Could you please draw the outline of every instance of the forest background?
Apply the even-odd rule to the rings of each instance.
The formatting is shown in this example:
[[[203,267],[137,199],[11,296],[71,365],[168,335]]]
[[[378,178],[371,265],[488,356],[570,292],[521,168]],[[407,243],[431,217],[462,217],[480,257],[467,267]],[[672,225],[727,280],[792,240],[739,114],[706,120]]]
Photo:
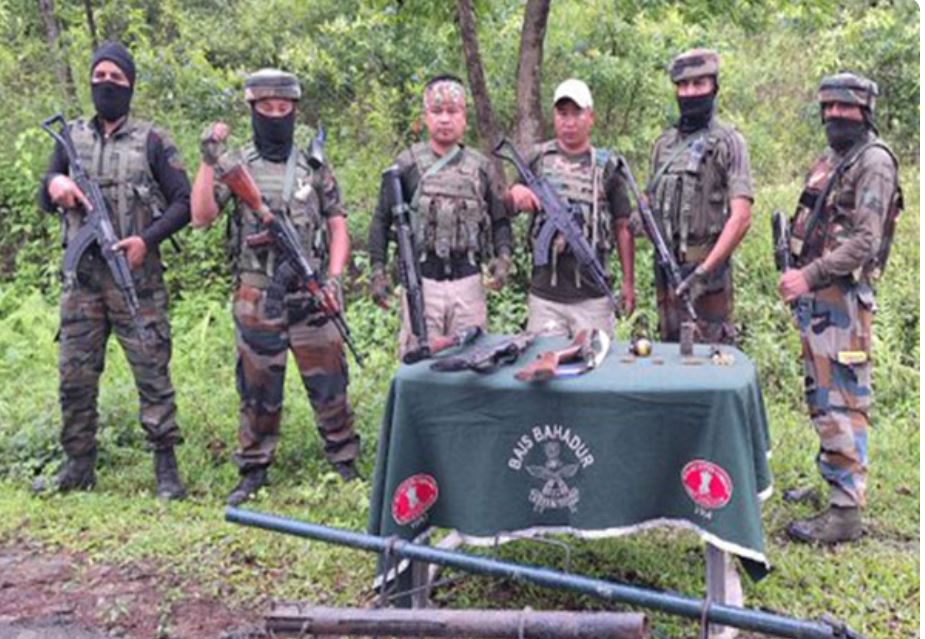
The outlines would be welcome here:
[[[273,65],[297,73],[303,85],[298,134],[306,143],[320,120],[328,131],[327,153],[347,203],[353,255],[346,291],[353,334],[370,359],[365,370],[352,369],[350,392],[364,441],[363,473],[370,477],[383,405],[395,361],[396,316],[375,307],[367,297],[366,231],[382,171],[403,147],[421,138],[420,92],[428,77],[448,70],[470,79],[479,62],[496,127],[526,141],[549,134],[551,91],[564,77],[583,77],[594,91],[596,145],[620,148],[643,181],[652,141],[677,115],[666,68],[673,55],[691,46],[708,45],[722,53],[718,115],[739,127],[748,143],[757,190],[752,230],[735,257],[738,321],[744,333],[743,349],[759,366],[771,424],[776,493],[763,508],[768,554],[776,570],[759,584],[745,584],[749,603],[813,618],[830,611],[875,637],[913,636],[919,625],[919,232],[920,12],[914,2],[596,0],[574,1],[459,0],[455,3],[418,0],[127,0],[119,2],[0,0],[0,257],[0,544],[22,539],[115,562],[150,561],[176,574],[176,588],[163,598],[160,632],[170,634],[171,613],[190,583],[240,608],[255,609],[272,596],[345,603],[367,596],[374,560],[342,549],[245,531],[221,523],[222,501],[236,480],[231,462],[237,421],[229,271],[223,251],[224,226],[180,232],[181,255],[165,244],[175,350],[172,370],[186,442],[179,459],[193,496],[186,504],[156,504],[131,375],[113,339],[102,384],[99,485],[93,494],[36,501],[24,490],[32,476],[60,458],[55,335],[61,251],[58,220],[37,210],[34,193],[52,146],[37,122],[58,110],[70,117],[91,112],[87,68],[94,42],[115,37],[131,47],[139,69],[133,111],[171,131],[192,174],[198,164],[198,134],[211,120],[226,119],[240,142],[249,135],[249,116],[241,91],[246,73]],[[789,545],[782,530],[788,520],[809,513],[812,506],[782,503],[783,488],[818,482],[812,460],[818,444],[803,408],[798,338],[777,295],[768,221],[772,209],[791,211],[807,166],[825,144],[814,91],[822,74],[855,69],[880,83],[877,123],[901,159],[906,200],[889,269],[879,288],[875,343],[875,408],[867,535],[860,543],[831,550]],[[304,394],[290,366],[281,446],[271,488],[255,507],[355,529],[366,527],[369,481],[343,486],[325,464]],[[618,540],[576,543],[573,570],[689,593],[702,592],[700,543],[692,534],[660,531]],[[439,601],[452,606],[600,607],[597,602],[498,581],[471,578],[438,592]],[[498,333],[519,330],[525,319],[526,256],[520,248],[512,285],[490,296],[490,327]],[[638,312],[655,322],[650,247],[639,239],[636,265]],[[501,549],[502,556],[562,566],[558,552],[519,543]],[[470,109],[468,142],[486,147],[488,119]],[[695,628],[657,615],[658,631],[693,636]],[[127,613],[115,606],[106,620],[117,628]],[[626,337],[630,323],[621,319],[617,333]]]

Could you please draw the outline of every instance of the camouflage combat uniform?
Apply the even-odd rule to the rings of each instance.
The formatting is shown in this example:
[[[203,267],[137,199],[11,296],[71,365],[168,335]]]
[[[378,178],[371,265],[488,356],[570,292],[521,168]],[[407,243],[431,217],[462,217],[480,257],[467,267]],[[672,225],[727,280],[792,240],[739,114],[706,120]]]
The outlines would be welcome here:
[[[812,165],[792,223],[791,251],[811,290],[794,305],[802,343],[806,400],[821,443],[816,462],[823,477],[830,484],[829,504],[843,508],[864,506],[868,456],[868,431],[871,400],[871,360],[872,324],[875,302],[871,282],[885,265],[884,249],[892,238],[882,236],[888,220],[894,219],[902,205],[898,179],[898,165],[895,155],[873,131],[867,131],[863,138],[843,154],[831,148]],[[819,102],[872,104],[874,98],[862,91],[856,96],[841,95],[846,89],[828,88],[824,79]],[[836,176],[814,222],[813,208],[834,176]],[[844,84],[844,76],[832,76],[833,84]],[[853,81],[857,76],[842,74]]]
[[[668,128],[655,142],[651,156],[650,178],[647,189],[652,210],[664,233],[665,239],[678,262],[684,277],[693,272],[710,252],[720,235],[730,214],[730,201],[735,198],[753,199],[753,187],[747,148],[743,137],[734,127],[711,116],[708,126],[692,132],[683,132],[677,127]],[[702,295],[693,302],[698,316],[699,341],[714,343],[734,343],[737,332],[730,320],[733,309],[733,282],[731,265],[727,260],[706,277]],[[656,294],[661,340],[679,342],[680,324],[687,319],[681,302],[676,296],[662,270],[656,264],[655,271]],[[695,50],[677,57],[672,65],[671,77],[674,82],[701,75],[718,74],[718,59],[713,52],[707,52],[707,63],[690,64],[691,56],[704,50]]]
[[[555,139],[534,146],[526,160],[534,175],[547,178],[560,196],[580,212],[585,235],[606,271],[614,245],[614,231],[619,219],[628,219],[631,208],[623,180],[618,171],[617,155],[608,149],[593,147],[588,151],[573,157],[563,153]],[[549,265],[533,267],[528,302],[528,331],[540,333],[568,333],[572,335],[583,329],[599,329],[612,336],[615,316],[609,301],[583,271],[562,238],[558,236],[552,243]],[[531,215],[529,231],[531,249],[545,219],[544,211]]]
[[[74,281],[65,281],[62,289],[59,362],[62,423],[61,443],[69,458],[95,457],[98,422],[97,399],[108,336],[114,331],[129,361],[139,395],[140,407],[139,416],[149,444],[156,451],[167,450],[183,440],[176,419],[175,393],[168,373],[171,354],[171,334],[167,311],[167,294],[157,242],[145,236],[167,206],[171,207],[172,232],[189,222],[189,184],[176,149],[166,132],[147,123],[129,118],[108,137],[101,135],[96,120],[77,120],[68,124],[79,160],[92,179],[98,182],[109,207],[116,234],[121,238],[139,234],[149,246],[144,263],[132,271],[138,296],[140,317],[147,343],[143,345],[122,296],[97,246],[90,248],[79,263]],[[182,177],[170,203],[165,197],[148,161],[153,135],[159,152]],[[83,223],[82,209],[67,210],[63,217],[65,242],[72,241]]]
[[[396,160],[404,193],[411,207],[414,241],[421,255],[420,264],[427,330],[430,337],[450,335],[464,328],[487,325],[487,311],[485,293],[481,278],[481,265],[497,254],[511,255],[510,222],[497,185],[491,177],[489,162],[485,156],[471,147],[458,145],[441,157],[436,154],[428,142],[420,142],[401,153]],[[383,194],[370,226],[369,237],[370,255],[374,270],[384,270],[387,254],[387,240],[392,224],[391,214]],[[414,348],[406,299],[402,295],[402,321],[399,339],[400,355]]]
[[[353,461],[358,455],[360,440],[353,428],[354,415],[347,397],[348,372],[343,341],[332,321],[328,321],[307,292],[296,291],[295,281],[284,291],[271,286],[278,256],[256,215],[237,197],[229,226],[229,244],[236,281],[233,306],[236,334],[237,356],[236,378],[240,402],[239,447],[235,458],[242,474],[271,465],[279,437],[287,352],[291,349],[314,412],[318,430],[324,441],[325,456],[333,463]],[[296,230],[313,268],[322,273],[327,257],[326,222],[333,217],[346,215],[333,171],[325,164],[313,169],[307,155],[294,146],[288,162],[272,162],[262,158],[252,145],[240,153],[273,212],[287,215]],[[222,207],[232,196],[225,185],[216,186],[216,200]],[[268,312],[268,306],[281,305],[281,313]]]

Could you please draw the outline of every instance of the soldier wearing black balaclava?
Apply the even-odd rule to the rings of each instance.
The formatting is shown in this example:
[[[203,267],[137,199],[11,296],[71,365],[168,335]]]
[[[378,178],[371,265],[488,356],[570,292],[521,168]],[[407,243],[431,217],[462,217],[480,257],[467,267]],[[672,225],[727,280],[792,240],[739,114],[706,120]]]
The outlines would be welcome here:
[[[95,484],[96,440],[99,419],[96,404],[108,336],[115,333],[131,366],[140,398],[139,415],[149,446],[153,448],[157,496],[170,499],[183,497],[186,492],[179,475],[173,446],[183,441],[176,420],[176,405],[169,373],[171,350],[170,327],[167,312],[167,295],[159,252],[160,243],[189,222],[190,185],[179,152],[165,130],[132,117],[130,111],[136,76],[135,64],[129,51],[120,43],[106,42],[93,53],[90,75],[91,91],[96,113],[91,119],[78,119],[66,124],[82,165],[99,185],[119,240],[114,248],[125,251],[135,282],[147,345],[142,344],[130,314],[96,246],[86,252],[77,267],[77,277],[64,283],[61,299],[60,353],[59,362],[62,423],[61,443],[67,459],[53,478],[38,478],[33,485],[35,491],[89,489]],[[39,190],[39,204],[46,212],[61,211],[65,244],[74,240],[85,221],[86,197],[72,179],[65,149],[57,144]]]
[[[669,74],[674,85],[680,114],[678,122],[663,133],[653,146],[650,176],[647,189],[651,205],[685,278],[677,290],[672,290],[665,273],[656,265],[656,290],[660,335],[665,341],[679,341],[681,323],[689,320],[679,296],[689,290],[698,316],[695,340],[712,343],[734,343],[737,333],[731,319],[733,307],[733,288],[730,256],[743,238],[750,224],[753,189],[746,143],[739,131],[715,118],[716,100],[719,89],[719,55],[710,49],[693,49],[676,57],[670,65]]]

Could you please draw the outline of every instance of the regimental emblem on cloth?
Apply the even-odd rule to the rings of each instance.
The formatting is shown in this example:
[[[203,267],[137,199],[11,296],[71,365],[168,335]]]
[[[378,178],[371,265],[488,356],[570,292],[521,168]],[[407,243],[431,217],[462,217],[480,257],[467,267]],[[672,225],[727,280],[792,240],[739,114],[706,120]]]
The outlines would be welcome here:
[[[711,462],[696,458],[685,465],[681,472],[681,478],[685,489],[690,498],[699,506],[709,509],[718,509],[723,507],[730,501],[733,491],[733,483],[729,474],[721,467]]]
[[[409,477],[400,483],[393,495],[392,502],[392,516],[396,523],[400,525],[411,524],[421,519],[424,515],[437,500],[439,495],[438,485],[434,477],[428,474],[420,473]]]
[[[527,498],[533,506],[534,511],[541,513],[548,509],[558,509],[567,508],[572,512],[576,512],[580,497],[580,489],[569,486],[566,480],[574,478],[578,472],[594,463],[594,458],[587,445],[577,433],[573,433],[569,428],[557,424],[553,425],[536,426],[517,440],[508,463],[509,468],[516,471],[525,469],[530,476],[542,482],[541,486],[531,489]],[[541,449],[542,455],[537,454]]]

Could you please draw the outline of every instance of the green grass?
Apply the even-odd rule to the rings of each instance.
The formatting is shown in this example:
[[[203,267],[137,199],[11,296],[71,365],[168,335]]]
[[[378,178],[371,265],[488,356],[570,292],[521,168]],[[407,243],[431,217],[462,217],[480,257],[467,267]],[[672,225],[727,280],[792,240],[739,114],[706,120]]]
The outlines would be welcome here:
[[[126,362],[112,339],[100,395],[101,449],[97,489],[92,493],[33,499],[25,489],[35,470],[58,457],[56,304],[37,293],[13,301],[12,289],[0,293],[0,309],[11,309],[0,318],[0,543],[22,537],[58,548],[87,552],[96,561],[127,562],[145,558],[232,604],[252,607],[271,598],[302,598],[329,604],[356,604],[369,599],[375,557],[356,551],[223,523],[223,499],[237,479],[230,457],[236,442],[237,398],[233,381],[233,331],[227,304],[187,295],[173,306],[174,356],[172,370],[186,444],[179,449],[180,466],[191,490],[190,501],[164,505],[153,498],[151,460],[137,422],[137,399]],[[812,506],[784,504],[779,497],[784,488],[804,483],[823,487],[812,463],[818,442],[803,409],[797,335],[776,295],[767,216],[772,208],[790,209],[800,185],[763,188],[758,194],[754,226],[736,258],[737,314],[745,329],[744,347],[760,369],[771,426],[775,493],[763,508],[768,555],[775,569],[762,583],[746,584],[747,603],[813,619],[828,611],[872,637],[917,636],[919,624],[919,200],[917,171],[906,172],[907,201],[890,268],[879,289],[875,347],[875,401],[866,538],[855,544],[826,549],[787,544],[783,530],[789,519],[808,514]],[[279,456],[271,471],[272,485],[253,503],[254,508],[351,529],[366,528],[369,482],[342,484],[326,463],[301,384],[290,364]],[[702,545],[693,533],[653,531],[628,538],[591,542],[572,541],[571,570],[696,595],[702,592]],[[366,370],[351,369],[351,395],[364,445],[362,471],[371,476],[380,416],[395,360],[396,319],[355,294],[349,318],[360,347],[369,354]],[[589,598],[470,576],[437,592],[437,599],[451,606],[514,607],[604,607]],[[510,290],[491,298],[494,330],[511,330],[524,318],[521,290]],[[565,567],[561,549],[519,542],[500,549],[501,557]],[[649,249],[641,245],[637,263],[640,312],[654,316]],[[697,636],[694,625],[656,614],[656,630],[663,636]],[[625,338],[630,326],[624,320],[617,331]]]

